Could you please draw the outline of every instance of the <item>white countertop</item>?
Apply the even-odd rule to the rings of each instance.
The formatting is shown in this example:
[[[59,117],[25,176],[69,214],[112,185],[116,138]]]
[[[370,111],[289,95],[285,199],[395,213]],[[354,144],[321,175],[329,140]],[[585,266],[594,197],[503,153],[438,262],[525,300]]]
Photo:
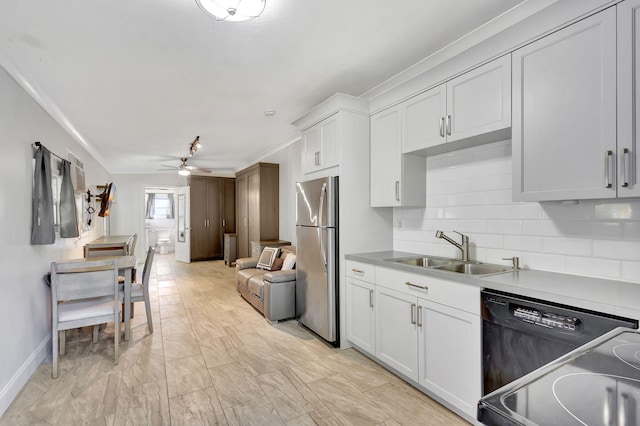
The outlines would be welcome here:
[[[485,288],[501,291],[609,314],[640,320],[640,284],[567,274],[525,269],[484,276],[473,276],[401,264],[388,260],[393,259],[413,257],[425,257],[429,255],[392,251],[348,254],[344,257],[348,260],[353,260],[390,268],[452,280]]]

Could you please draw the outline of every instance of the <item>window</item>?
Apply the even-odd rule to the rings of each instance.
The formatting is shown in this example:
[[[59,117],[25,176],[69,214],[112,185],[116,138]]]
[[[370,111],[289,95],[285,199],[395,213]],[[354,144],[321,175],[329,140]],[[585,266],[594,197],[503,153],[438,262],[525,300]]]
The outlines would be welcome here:
[[[169,193],[148,193],[146,196],[146,213],[145,217],[148,219],[174,219],[174,195]]]

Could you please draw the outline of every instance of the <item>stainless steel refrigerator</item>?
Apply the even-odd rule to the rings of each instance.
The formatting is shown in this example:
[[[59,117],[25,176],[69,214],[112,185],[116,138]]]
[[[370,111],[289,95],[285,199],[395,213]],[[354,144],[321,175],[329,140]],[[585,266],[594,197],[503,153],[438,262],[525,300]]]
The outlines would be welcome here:
[[[297,183],[296,235],[297,239],[296,278],[296,308],[299,322],[335,346],[339,345],[338,287],[338,177],[328,177],[319,179]]]

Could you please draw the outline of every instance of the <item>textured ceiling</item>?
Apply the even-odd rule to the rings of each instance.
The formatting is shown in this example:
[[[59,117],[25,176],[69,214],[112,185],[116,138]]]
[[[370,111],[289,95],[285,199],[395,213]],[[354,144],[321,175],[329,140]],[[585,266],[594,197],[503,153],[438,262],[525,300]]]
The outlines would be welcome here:
[[[402,0],[395,2],[376,0],[268,0],[263,16],[243,23],[217,22],[202,12],[193,0],[63,0],[3,0],[0,4],[0,63],[44,105],[111,173],[155,172],[163,165],[179,165],[179,158],[187,154],[190,142],[199,134],[203,147],[190,162],[222,171],[245,166],[267,151],[297,137],[291,122],[336,92],[358,96],[522,2],[517,0]],[[267,109],[277,110],[271,118],[262,113]]]

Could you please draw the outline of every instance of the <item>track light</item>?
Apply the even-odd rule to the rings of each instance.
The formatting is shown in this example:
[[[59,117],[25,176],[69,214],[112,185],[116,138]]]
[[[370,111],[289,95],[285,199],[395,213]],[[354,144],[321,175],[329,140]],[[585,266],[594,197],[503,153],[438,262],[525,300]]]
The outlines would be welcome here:
[[[199,140],[199,136],[196,136],[196,137],[192,143],[191,143],[189,152],[189,156],[192,157],[199,148],[201,148],[201,144]]]

